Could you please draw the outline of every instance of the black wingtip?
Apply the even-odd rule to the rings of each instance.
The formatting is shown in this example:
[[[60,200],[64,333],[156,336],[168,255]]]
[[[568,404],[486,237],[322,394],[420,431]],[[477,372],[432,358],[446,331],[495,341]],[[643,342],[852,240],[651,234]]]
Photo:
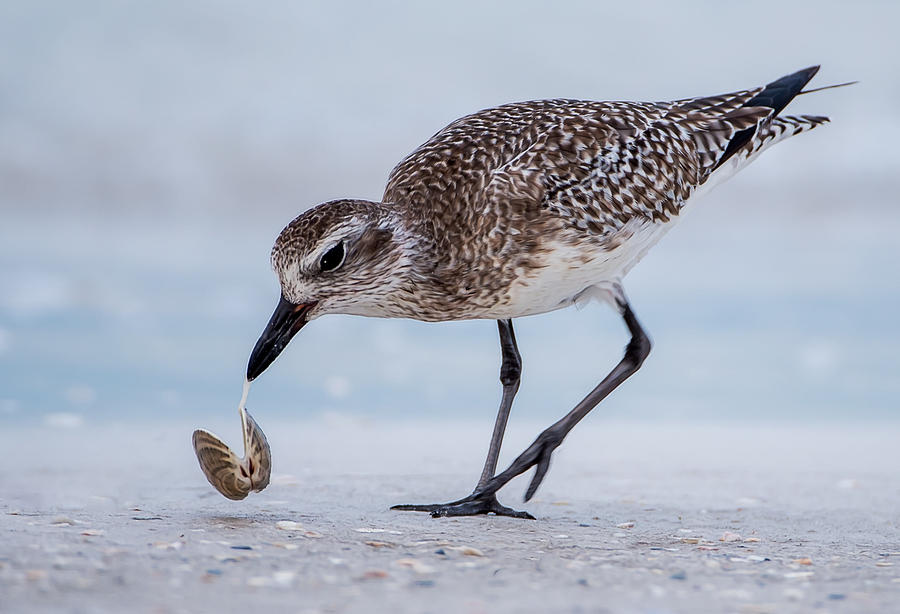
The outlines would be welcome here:
[[[816,65],[795,72],[780,78],[766,85],[762,91],[747,102],[745,106],[765,106],[773,109],[773,116],[778,115],[815,75],[821,67]]]
[[[818,71],[821,66],[815,65],[782,77],[768,84],[756,95],[745,103],[744,107],[767,107],[773,109],[771,117],[777,116],[790,102],[794,98],[801,93],[803,89]],[[737,132],[729,143],[725,151],[716,164],[715,168],[719,168],[745,145],[751,140],[756,131],[757,127],[754,126]]]

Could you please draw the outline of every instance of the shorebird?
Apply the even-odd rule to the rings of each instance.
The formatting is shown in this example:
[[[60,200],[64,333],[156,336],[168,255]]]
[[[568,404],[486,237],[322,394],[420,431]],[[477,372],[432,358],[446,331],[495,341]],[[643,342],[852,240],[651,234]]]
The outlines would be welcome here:
[[[502,397],[481,477],[471,495],[448,503],[395,506],[391,509],[431,512],[435,516],[458,516],[490,513],[525,518],[532,515],[499,504],[495,493],[512,478],[536,467],[524,500],[530,500],[547,473],[552,454],[575,425],[620,384],[639,369],[652,347],[627,298],[622,283],[624,276],[675,223],[685,205],[708,187],[734,174],[775,143],[829,121],[821,116],[785,116],[780,113],[818,71],[818,65],[790,74],[767,85],[726,94],[662,102],[601,102],[555,99],[509,104],[480,111],[452,122],[411,153],[391,171],[382,201],[334,200],[309,209],[284,227],[270,256],[283,293],[276,309],[251,353],[247,371],[248,381],[260,376],[304,325],[325,313],[412,319],[432,322],[471,319],[497,319],[502,355],[500,374]],[[502,472],[495,471],[510,408],[519,386],[522,363],[511,320],[558,309],[595,297],[615,307],[631,335],[622,359],[577,406],[545,430]]]

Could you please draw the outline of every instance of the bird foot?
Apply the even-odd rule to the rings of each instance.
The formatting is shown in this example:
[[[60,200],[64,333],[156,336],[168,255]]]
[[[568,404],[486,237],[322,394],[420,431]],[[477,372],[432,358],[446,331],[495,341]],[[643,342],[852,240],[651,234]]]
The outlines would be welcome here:
[[[490,496],[515,477],[525,472],[533,466],[536,468],[534,475],[524,497],[525,503],[531,499],[547,473],[553,451],[562,443],[565,433],[560,434],[554,427],[550,427],[540,434],[537,438],[525,451],[521,453],[505,471],[495,476],[471,495],[469,499],[475,498],[482,499]]]
[[[534,516],[524,511],[518,511],[500,504],[495,495],[491,494],[484,497],[476,498],[468,497],[454,502],[439,504],[408,504],[391,506],[391,510],[429,512],[434,518],[447,517],[458,517],[491,514],[510,517],[535,520]]]

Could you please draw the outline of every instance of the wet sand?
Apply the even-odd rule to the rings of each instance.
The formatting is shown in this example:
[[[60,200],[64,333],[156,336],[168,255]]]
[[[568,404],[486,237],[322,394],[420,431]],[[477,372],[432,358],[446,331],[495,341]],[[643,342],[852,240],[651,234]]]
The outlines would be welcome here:
[[[193,427],[206,426],[239,448],[239,422],[233,415],[213,424],[86,426],[75,428],[7,428],[0,435],[6,458],[0,477],[0,612],[162,612],[232,611],[351,612],[894,612],[900,597],[900,425],[803,427],[779,425],[769,427],[614,424],[590,419],[565,442],[534,502],[520,503],[527,482],[520,477],[501,492],[501,502],[530,510],[536,522],[492,517],[445,519],[388,511],[390,504],[447,500],[467,494],[477,478],[490,431],[490,418],[479,424],[379,424],[348,420],[278,423],[255,411],[273,447],[274,474],[270,488],[241,502],[230,502],[212,490],[199,470],[189,441]],[[537,423],[513,423],[502,461],[507,462],[540,431]]]

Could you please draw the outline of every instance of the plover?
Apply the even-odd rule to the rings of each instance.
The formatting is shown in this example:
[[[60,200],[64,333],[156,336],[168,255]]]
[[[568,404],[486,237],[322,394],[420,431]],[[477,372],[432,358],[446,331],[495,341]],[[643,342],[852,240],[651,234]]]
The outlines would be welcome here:
[[[551,455],[574,426],[616,387],[640,368],[652,346],[623,291],[623,277],[679,218],[682,209],[701,192],[738,171],[771,145],[829,121],[821,116],[786,116],[779,114],[818,71],[817,65],[785,76],[765,86],[719,95],[662,102],[601,102],[555,99],[509,104],[481,111],[452,122],[400,162],[390,173],[382,201],[334,200],[307,210],[287,225],[277,238],[271,257],[282,291],[280,302],[250,356],[246,378],[253,380],[263,372],[306,323],[327,313],[437,321],[497,319],[502,353],[502,397],[483,471],[472,494],[446,504],[394,506],[445,517],[489,513],[531,518],[529,514],[500,505],[495,493],[513,477],[537,467],[524,498],[530,500],[549,469]],[[511,320],[552,311],[595,297],[612,305],[623,319],[631,336],[620,362],[576,407],[548,428],[501,473],[494,473],[510,409],[520,383],[521,361]]]

